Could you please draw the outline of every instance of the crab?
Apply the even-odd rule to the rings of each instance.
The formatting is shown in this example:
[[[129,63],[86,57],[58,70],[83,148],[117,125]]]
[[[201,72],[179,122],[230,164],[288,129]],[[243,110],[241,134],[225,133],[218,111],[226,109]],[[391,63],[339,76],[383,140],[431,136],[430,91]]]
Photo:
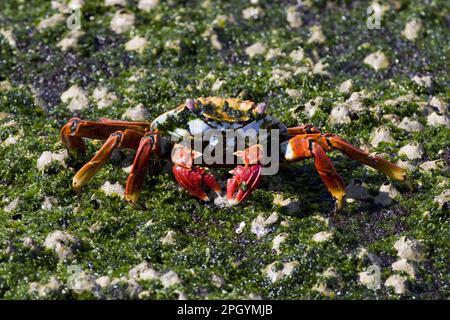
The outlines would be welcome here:
[[[125,191],[125,199],[133,205],[137,203],[142,189],[146,171],[158,160],[171,160],[173,174],[178,184],[193,196],[203,201],[209,201],[210,197],[207,193],[221,197],[230,205],[235,205],[240,203],[251,195],[261,181],[264,164],[262,160],[265,150],[261,143],[249,145],[239,149],[235,139],[229,139],[223,144],[217,144],[217,136],[226,132],[246,132],[252,130],[256,132],[277,130],[278,134],[277,154],[279,163],[284,165],[312,158],[316,169],[324,184],[335,201],[336,209],[342,209],[345,199],[345,185],[326,153],[333,150],[339,150],[348,157],[384,173],[392,179],[405,182],[406,177],[405,170],[378,156],[368,154],[335,134],[323,133],[311,125],[288,127],[279,120],[266,113],[267,104],[234,98],[210,97],[200,97],[196,99],[189,99],[174,109],[162,114],[151,122],[131,122],[119,120],[101,119],[97,122],[81,120],[75,117],[69,120],[61,129],[60,136],[62,142],[73,156],[83,156],[86,150],[83,138],[99,139],[105,140],[100,150],[73,176],[73,189],[79,192],[108,160],[115,149],[133,149],[137,151],[127,181]],[[203,147],[214,147],[220,151],[233,150],[232,162],[217,161],[212,163],[203,160],[202,153],[184,141],[193,141],[200,135],[206,135],[211,132],[215,133],[199,144]],[[230,167],[235,167],[229,172],[233,175],[227,180],[226,195],[222,197],[222,188],[212,169],[216,167]],[[271,139],[271,135],[266,133],[265,142]]]

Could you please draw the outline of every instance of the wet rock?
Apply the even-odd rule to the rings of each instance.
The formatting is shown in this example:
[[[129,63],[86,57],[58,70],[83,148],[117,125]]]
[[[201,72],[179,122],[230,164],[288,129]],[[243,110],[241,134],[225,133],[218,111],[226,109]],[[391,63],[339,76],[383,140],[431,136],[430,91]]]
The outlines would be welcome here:
[[[262,8],[260,7],[248,7],[242,11],[242,15],[244,19],[248,20],[252,19],[255,20],[262,17],[264,14],[264,12]]]
[[[359,278],[359,282],[363,285],[372,290],[376,290],[381,288],[379,266],[375,265],[372,265],[366,269],[366,271],[361,272],[358,274]]]
[[[320,243],[328,241],[333,237],[333,233],[330,231],[321,231],[313,235],[312,240],[312,241],[316,243]]]
[[[378,205],[384,206],[385,207],[390,205],[394,202],[394,198],[400,194],[391,183],[385,183],[380,186],[380,187],[378,195],[374,198],[374,202]]]
[[[131,30],[131,29],[134,25],[135,21],[135,17],[133,13],[122,9],[116,12],[113,17],[110,24],[110,27],[115,33],[120,34],[125,33]]]
[[[415,75],[412,79],[416,84],[422,87],[429,88],[431,88],[433,85],[433,80],[431,76],[421,76]]]
[[[412,171],[416,169],[416,166],[409,161],[406,160],[406,161],[399,159],[396,163],[396,165],[404,169]]]
[[[271,229],[267,228],[267,227],[275,223],[278,219],[278,214],[274,211],[266,220],[262,214],[258,215],[257,218],[252,221],[251,226],[251,232],[255,234],[258,238],[260,238],[264,236],[271,231],[269,230]]]
[[[304,59],[305,55],[304,56],[304,51],[302,48],[298,48],[300,49],[294,50],[288,56],[295,62],[300,62]]]
[[[419,241],[411,238],[405,237],[401,237],[394,245],[394,247],[397,251],[397,255],[401,258],[419,262],[424,260],[425,256],[422,243]]]
[[[394,271],[404,272],[410,276],[411,278],[415,279],[418,273],[418,269],[416,265],[412,262],[411,262],[406,259],[400,259],[392,264],[391,266]]]
[[[102,289],[107,289],[111,284],[111,278],[108,276],[101,276],[95,280],[96,285],[97,285]]]
[[[431,126],[441,126],[450,127],[450,117],[446,114],[440,115],[435,112],[433,112],[427,116],[427,124]]]
[[[416,102],[420,101],[420,98],[416,95],[411,93],[409,94],[403,95],[398,97],[394,99],[388,99],[384,101],[384,105],[389,106],[395,106],[401,103],[408,102]]]
[[[96,88],[95,87],[92,98],[97,102],[97,105],[99,109],[103,109],[108,107],[112,105],[114,102],[118,100],[118,98],[114,92],[108,92],[107,88],[103,86],[101,86]]]
[[[105,0],[105,2],[104,4],[106,7],[111,6],[120,6],[125,7],[127,4],[127,0]]]
[[[434,201],[438,203],[440,209],[449,209],[450,207],[450,189],[446,189],[439,195],[434,198]]]
[[[264,53],[266,50],[265,46],[262,43],[258,42],[250,46],[249,46],[245,49],[245,53],[251,58],[255,57],[255,56],[264,54]]]
[[[340,84],[339,88],[339,92],[346,94],[350,93],[352,91],[353,87],[353,81],[352,79],[348,79]]]
[[[108,196],[118,196],[122,198],[124,198],[125,194],[125,190],[123,186],[118,182],[117,182],[113,184],[108,181],[106,181],[102,186],[100,189]]]
[[[217,79],[214,83],[211,88],[212,91],[216,91],[220,90],[220,89],[223,85],[223,84],[227,83],[223,80],[219,79]]]
[[[161,275],[160,273],[156,271],[151,267],[149,263],[144,261],[133,268],[129,271],[129,277],[136,280],[141,281],[154,281],[159,279]]]
[[[143,290],[139,283],[137,282],[133,279],[129,279],[127,282],[126,290],[126,294],[128,298],[134,299],[138,298],[139,295]]]
[[[46,210],[48,211],[52,209],[54,205],[56,205],[58,202],[56,198],[54,197],[45,197],[43,202],[41,206],[41,209]]]
[[[64,15],[60,13],[57,13],[53,15],[39,22],[39,23],[37,27],[38,30],[41,31],[48,28],[52,28],[66,20]]]
[[[32,294],[36,294],[40,297],[43,298],[53,295],[57,295],[61,293],[63,288],[63,284],[55,277],[52,276],[46,284],[40,284],[36,282],[34,282],[30,283],[29,288],[29,293]]]
[[[44,151],[41,155],[37,160],[37,168],[42,171],[54,161],[59,163],[63,166],[66,167],[66,165],[65,161],[69,156],[67,150],[61,150],[63,151],[55,152],[55,153],[48,151]]]
[[[236,235],[237,234],[241,234],[243,231],[246,225],[246,224],[243,220],[235,230]]]
[[[70,0],[68,3],[68,8],[74,10],[81,9],[83,6],[85,2],[85,0]]]
[[[171,270],[164,274],[160,277],[161,282],[164,288],[168,288],[182,283],[179,277],[175,272]]]
[[[445,114],[448,113],[449,109],[449,106],[446,101],[442,98],[440,98],[435,96],[429,101],[429,105],[434,108],[435,108],[437,112],[441,114]]]
[[[35,255],[39,254],[41,252],[41,248],[33,239],[29,237],[25,237],[22,243],[25,248],[28,248],[31,253]]]
[[[371,197],[362,181],[358,179],[353,179],[350,183],[350,184],[346,186],[346,195],[347,199],[362,200],[367,200],[371,198]]]
[[[281,49],[279,48],[272,48],[268,50],[265,56],[265,59],[266,61],[271,60],[277,57],[282,56],[284,55]]]
[[[438,160],[427,161],[423,163],[419,166],[420,168],[421,169],[425,171],[433,171],[431,170],[443,171],[448,170],[448,166],[445,160],[443,159],[436,159]]]
[[[272,283],[278,282],[279,281],[287,277],[291,276],[295,269],[299,264],[298,261],[294,261],[282,263],[282,262],[275,261],[264,268],[263,273],[267,278],[269,278]]]
[[[18,197],[17,197],[11,201],[8,205],[6,205],[3,209],[5,213],[10,213],[16,210],[20,204],[21,203],[21,199]]]
[[[399,275],[392,275],[386,280],[384,284],[386,287],[390,287],[393,288],[394,292],[397,294],[404,294],[408,292],[407,281],[408,280],[404,277]]]
[[[418,19],[414,19],[407,22],[403,31],[402,30],[402,35],[408,40],[412,41],[416,40],[420,33],[422,29],[422,24],[421,20]]]
[[[128,51],[135,51],[141,54],[143,53],[148,44],[148,42],[146,38],[144,37],[136,36],[131,39],[125,44],[125,50]]]
[[[148,12],[156,8],[159,4],[159,0],[139,0],[138,7],[141,10]]]
[[[95,291],[99,289],[99,287],[94,276],[89,274],[84,271],[76,272],[70,276],[67,280],[67,288],[77,294],[89,293],[93,293]]]
[[[289,94],[287,95],[293,98],[297,98],[302,97],[302,93],[298,90],[294,89],[287,88],[289,89],[286,89],[286,93]]]
[[[423,131],[425,127],[419,122],[416,120],[406,117],[402,119],[403,120],[399,123],[398,127],[408,132],[418,132]]]
[[[56,230],[47,235],[45,239],[43,244],[45,248],[55,251],[61,261],[65,259],[70,258],[74,255],[74,251],[79,245],[79,240],[74,236],[64,231]]]
[[[322,44],[326,41],[326,38],[324,34],[323,33],[322,27],[319,25],[315,25],[310,28],[310,36],[308,40],[307,39],[307,43],[311,43]]]
[[[366,56],[363,62],[371,67],[376,71],[379,71],[388,68],[390,64],[388,59],[386,55],[382,52],[378,51],[373,53]]]
[[[328,288],[327,284],[323,282],[319,282],[313,286],[312,289],[312,290],[317,292],[327,297],[331,298],[335,296],[335,292],[332,289]]]
[[[163,238],[161,240],[162,244],[167,245],[174,245],[176,242],[176,232],[170,230],[168,231],[167,231]]]
[[[345,101],[345,104],[351,112],[359,112],[367,109],[366,106],[365,99],[369,96],[363,91],[359,91],[361,92],[356,92],[352,93],[350,97]]]
[[[288,215],[294,215],[301,212],[301,207],[300,203],[298,199],[294,197],[288,198],[284,198],[282,194],[277,193],[274,197],[273,204],[277,206],[279,206],[284,210],[285,210]]]
[[[211,279],[212,283],[215,287],[220,288],[224,286],[225,285],[225,281],[223,277],[213,274]]]
[[[327,63],[325,63],[321,60],[314,64],[314,65],[312,69],[312,73],[318,75],[327,76],[325,77],[329,77],[332,75],[326,70],[329,66],[329,64]]]
[[[5,80],[4,81],[0,81],[0,90],[3,91],[7,91],[12,90],[12,86],[10,82],[11,81]],[[12,117],[12,115],[7,113],[1,112],[0,115],[0,120],[7,118]]]
[[[371,265],[380,267],[382,265],[382,261],[381,258],[374,254],[370,252],[365,248],[360,248],[357,253],[357,258],[363,263],[370,263]]]
[[[127,109],[125,113],[122,116],[123,119],[127,119],[135,121],[144,121],[150,117],[150,115],[149,111],[145,108],[143,104],[138,104],[136,107]]]
[[[301,27],[303,23],[301,17],[300,12],[298,12],[296,6],[292,6],[288,8],[287,7],[286,18],[291,28],[297,28]]]
[[[274,237],[274,238],[272,241],[272,250],[273,250],[278,254],[282,253],[281,252],[280,245],[288,238],[288,234],[283,232]]]
[[[84,32],[78,29],[73,29],[75,30],[71,30],[67,36],[63,38],[60,42],[58,42],[56,46],[60,48],[63,51],[67,51],[70,49],[76,49],[78,46],[78,42],[80,38],[84,35]]]
[[[305,103],[305,111],[308,115],[309,118],[313,117],[315,113],[319,110],[323,103],[323,98],[320,96],[318,96],[314,98]]]
[[[271,78],[268,80],[271,82],[275,83],[275,84],[280,86],[285,84],[286,82],[292,78],[292,72],[291,72],[288,70],[286,70],[278,68],[274,68],[271,72]]]
[[[408,144],[399,149],[399,155],[405,155],[409,160],[413,160],[420,159],[423,157],[424,153],[424,149],[422,145],[416,142],[412,142]]]
[[[73,85],[66,91],[62,93],[61,97],[61,101],[64,103],[68,103],[68,108],[72,111],[77,111],[82,110],[87,108],[89,103],[87,95],[84,90],[80,88],[76,85]]]
[[[13,34],[13,29],[11,28],[4,28],[0,29],[0,35],[2,35],[7,41],[10,47],[15,48],[16,48],[16,41]]]
[[[346,106],[342,104],[338,105],[332,109],[329,118],[330,124],[334,125],[337,124],[343,124],[350,123],[351,121],[350,114],[347,106]]]

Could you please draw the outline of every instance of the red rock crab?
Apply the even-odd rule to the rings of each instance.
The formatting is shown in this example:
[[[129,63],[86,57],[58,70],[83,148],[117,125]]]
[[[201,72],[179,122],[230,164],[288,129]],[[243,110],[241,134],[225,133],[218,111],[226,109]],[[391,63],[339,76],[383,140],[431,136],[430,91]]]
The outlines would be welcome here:
[[[310,125],[288,127],[278,120],[266,113],[266,104],[235,98],[201,97],[194,100],[190,99],[176,108],[159,116],[150,123],[102,119],[98,122],[81,120],[73,117],[61,130],[61,140],[71,153],[85,154],[84,138],[99,139],[106,140],[98,152],[73,177],[73,188],[79,191],[108,160],[115,148],[137,149],[132,168],[127,180],[125,195],[126,199],[133,204],[137,202],[142,188],[145,174],[150,164],[150,160],[166,159],[173,163],[173,173],[178,184],[194,196],[206,202],[209,198],[206,192],[206,187],[220,194],[221,188],[210,168],[234,165],[232,176],[227,182],[226,193],[229,204],[238,204],[250,195],[260,181],[264,165],[261,161],[264,149],[261,144],[255,144],[239,149],[234,140],[228,141],[223,145],[217,144],[217,136],[212,135],[200,144],[204,147],[213,145],[225,149],[233,149],[233,163],[218,162],[208,163],[202,160],[202,153],[178,141],[174,141],[173,137],[191,141],[200,134],[204,135],[211,131],[217,132],[234,131],[246,132],[252,130],[258,134],[262,129],[277,130],[279,141],[277,146],[278,162],[283,163],[296,162],[313,157],[315,167],[328,190],[334,198],[338,209],[343,206],[345,194],[345,184],[336,171],[326,152],[337,149],[350,158],[365,164],[385,173],[392,179],[404,181],[406,177],[404,169],[380,157],[371,155],[352,145],[340,137],[330,133],[323,133]],[[269,140],[270,134],[264,139]]]

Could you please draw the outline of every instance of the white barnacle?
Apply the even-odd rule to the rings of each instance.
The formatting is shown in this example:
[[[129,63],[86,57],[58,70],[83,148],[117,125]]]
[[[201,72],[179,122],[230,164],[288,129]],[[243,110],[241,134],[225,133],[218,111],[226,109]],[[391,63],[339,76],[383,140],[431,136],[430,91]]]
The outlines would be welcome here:
[[[210,128],[203,120],[199,119],[193,119],[195,120],[190,120],[188,123],[190,133],[193,135],[201,134]]]

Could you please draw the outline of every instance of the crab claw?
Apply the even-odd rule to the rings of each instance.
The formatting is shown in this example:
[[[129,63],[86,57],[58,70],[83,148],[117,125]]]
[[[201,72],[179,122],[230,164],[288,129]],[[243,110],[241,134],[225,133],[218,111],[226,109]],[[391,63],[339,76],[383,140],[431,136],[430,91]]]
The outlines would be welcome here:
[[[233,174],[232,178],[228,179],[227,188],[227,196],[228,200],[231,205],[237,205],[251,194],[254,189],[256,188],[260,181],[261,175],[261,165],[259,164],[244,167],[242,166],[238,166],[233,170],[229,172]]]
[[[220,194],[221,191],[220,186],[216,181],[213,175],[204,169],[200,167],[194,167],[189,169],[178,165],[173,165],[173,172],[176,180],[180,186],[181,186],[194,196],[204,201],[210,200],[202,188],[204,184],[205,185],[212,189],[217,193]]]

